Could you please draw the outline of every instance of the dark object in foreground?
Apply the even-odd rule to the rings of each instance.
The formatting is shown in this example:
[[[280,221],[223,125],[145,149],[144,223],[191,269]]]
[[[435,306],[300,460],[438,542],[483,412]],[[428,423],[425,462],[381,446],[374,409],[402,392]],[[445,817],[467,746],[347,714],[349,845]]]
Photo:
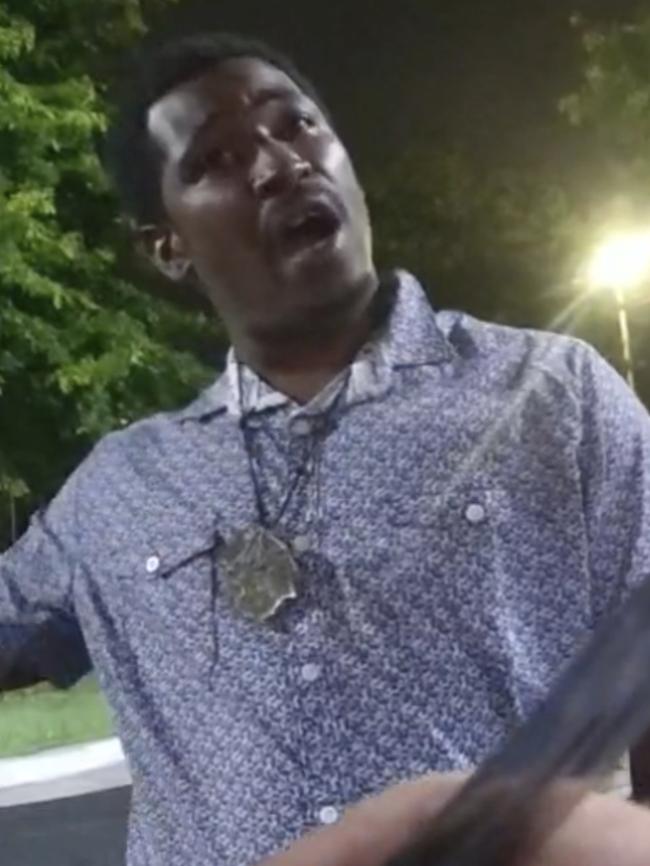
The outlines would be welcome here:
[[[589,643],[561,677],[540,709],[474,774],[423,835],[390,860],[389,866],[511,866],[522,853],[535,851],[546,835],[566,818],[588,787],[588,780],[612,768],[618,758],[643,735],[650,725],[650,580],[633,593],[625,605],[596,631]]]
[[[635,744],[631,751],[630,758],[630,763],[631,783],[633,795],[633,799],[638,802],[648,804],[650,803],[650,730],[648,730],[640,741]]]
[[[120,788],[104,792],[34,804],[0,808],[0,863],[4,866],[124,866],[129,808],[131,793],[130,788]]]

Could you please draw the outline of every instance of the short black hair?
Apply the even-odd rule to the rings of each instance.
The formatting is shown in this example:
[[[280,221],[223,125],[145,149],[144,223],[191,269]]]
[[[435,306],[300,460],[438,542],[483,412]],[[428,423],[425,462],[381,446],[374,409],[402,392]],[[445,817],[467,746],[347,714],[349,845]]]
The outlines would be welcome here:
[[[119,98],[116,116],[106,135],[103,150],[103,163],[119,194],[126,214],[139,225],[156,224],[165,217],[160,185],[160,154],[151,141],[146,127],[149,108],[176,87],[197,78],[226,60],[241,57],[251,57],[262,60],[284,72],[319,108],[330,121],[329,113],[314,86],[297,69],[291,59],[262,41],[233,33],[213,32],[185,36],[145,49],[136,63],[125,86],[125,95]]]

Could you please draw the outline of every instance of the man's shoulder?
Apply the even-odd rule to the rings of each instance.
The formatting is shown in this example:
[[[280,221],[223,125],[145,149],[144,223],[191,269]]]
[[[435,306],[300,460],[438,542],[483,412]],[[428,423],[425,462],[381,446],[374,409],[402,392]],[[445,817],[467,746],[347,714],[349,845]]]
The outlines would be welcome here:
[[[136,452],[160,443],[165,437],[172,436],[180,421],[181,410],[172,410],[153,414],[110,432],[101,437],[95,446],[92,455],[96,460],[105,460],[117,455]]]
[[[188,403],[173,409],[159,412],[145,417],[123,427],[109,432],[99,440],[95,449],[97,455],[102,457],[117,454],[137,453],[143,449],[159,448],[170,444],[186,430],[192,421],[197,421],[208,417],[212,418],[225,414],[226,403],[223,393],[225,388],[222,376],[199,393]]]
[[[201,398],[201,396],[187,406],[171,410],[158,412],[118,429],[111,431],[100,438],[76,472],[85,480],[96,484],[102,477],[115,479],[124,470],[142,469],[152,466],[171,450],[180,448],[186,426],[187,414]]]
[[[486,352],[539,350],[561,354],[582,356],[595,351],[587,342],[575,336],[544,329],[513,325],[480,319],[467,313],[451,310],[442,310],[437,315],[441,328],[452,341],[460,334],[464,334],[472,340],[480,350]]]
[[[483,320],[468,314],[445,309],[437,314],[439,325],[460,356],[469,359],[475,356],[480,356],[496,369],[515,368],[522,372],[535,369],[545,371],[549,374],[558,377],[566,384],[568,379],[575,380],[581,377],[585,365],[600,357],[597,352],[590,344],[575,336],[542,329],[516,326]]]
[[[176,469],[191,466],[196,443],[186,433],[187,426],[184,422],[184,409],[160,412],[139,420],[123,428],[112,431],[101,437],[72,474],[54,501],[60,501],[63,495],[74,507],[78,525],[89,543],[110,526],[114,532],[131,520],[143,521],[143,510],[157,503],[160,507],[161,497],[168,495],[169,477]]]

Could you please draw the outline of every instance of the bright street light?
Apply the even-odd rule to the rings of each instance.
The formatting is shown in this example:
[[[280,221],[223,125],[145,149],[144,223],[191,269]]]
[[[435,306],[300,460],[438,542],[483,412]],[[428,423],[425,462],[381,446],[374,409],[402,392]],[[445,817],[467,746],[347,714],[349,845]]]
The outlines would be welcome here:
[[[601,288],[613,290],[630,290],[643,284],[650,276],[650,230],[636,232],[618,233],[605,240],[595,251],[587,270],[587,279],[590,286],[596,289]]]
[[[586,280],[591,290],[612,290],[617,302],[618,321],[627,381],[631,388],[635,389],[634,369],[626,303],[626,293],[639,288],[650,281],[650,229],[636,231],[622,232],[611,235],[595,250],[586,270]]]

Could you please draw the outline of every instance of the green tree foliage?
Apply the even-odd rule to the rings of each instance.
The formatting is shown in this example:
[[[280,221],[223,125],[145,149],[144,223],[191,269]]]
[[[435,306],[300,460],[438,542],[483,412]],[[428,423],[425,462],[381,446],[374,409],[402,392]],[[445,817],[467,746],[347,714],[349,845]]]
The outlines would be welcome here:
[[[118,209],[100,167],[96,146],[107,124],[104,80],[111,63],[144,31],[143,10],[138,0],[0,0],[0,543],[19,530],[26,513],[56,489],[69,469],[101,434],[159,408],[179,404],[206,379],[207,370],[187,348],[208,340],[208,327],[199,315],[181,311],[139,290],[139,284],[152,281],[145,273],[140,274],[126,253],[125,233],[117,222]],[[156,7],[171,0],[157,0]]]
[[[601,167],[607,173],[598,186],[600,199],[607,195],[628,198],[628,207],[646,202],[650,184],[650,39],[650,5],[633,20],[605,27],[592,27],[577,16],[572,21],[580,37],[583,61],[583,75],[579,88],[562,101],[560,109],[570,123],[595,138],[600,147]]]

